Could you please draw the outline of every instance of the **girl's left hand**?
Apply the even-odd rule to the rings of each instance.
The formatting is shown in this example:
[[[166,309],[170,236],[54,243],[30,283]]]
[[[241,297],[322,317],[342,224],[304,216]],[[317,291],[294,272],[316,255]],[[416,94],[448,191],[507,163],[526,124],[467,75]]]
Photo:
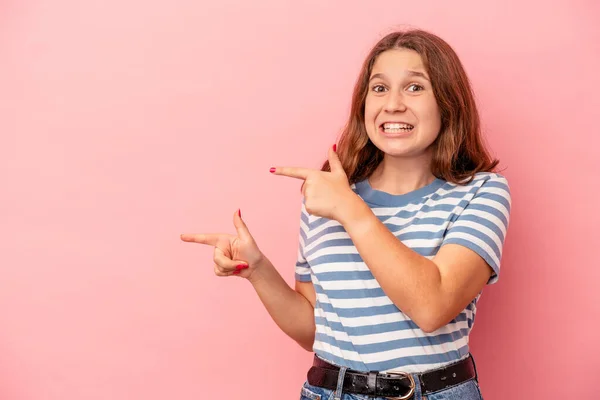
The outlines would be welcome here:
[[[305,208],[309,214],[339,221],[342,216],[345,208],[350,205],[357,196],[350,187],[347,176],[337,155],[333,147],[329,149],[328,158],[331,172],[303,168],[289,167],[281,167],[271,168],[271,172],[277,175],[285,176],[304,180],[302,187],[302,192],[305,198]]]

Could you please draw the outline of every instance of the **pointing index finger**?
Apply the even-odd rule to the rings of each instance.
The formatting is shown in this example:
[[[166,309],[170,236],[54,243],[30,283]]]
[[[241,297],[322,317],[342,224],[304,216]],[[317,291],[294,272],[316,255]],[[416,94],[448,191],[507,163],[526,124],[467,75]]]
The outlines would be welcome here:
[[[289,167],[279,167],[275,168],[271,168],[271,172],[277,175],[285,176],[294,178],[299,179],[305,180],[312,171],[313,170],[305,168]]]
[[[220,235],[214,234],[181,234],[181,240],[187,242],[191,242],[203,244],[207,245],[216,246]]]

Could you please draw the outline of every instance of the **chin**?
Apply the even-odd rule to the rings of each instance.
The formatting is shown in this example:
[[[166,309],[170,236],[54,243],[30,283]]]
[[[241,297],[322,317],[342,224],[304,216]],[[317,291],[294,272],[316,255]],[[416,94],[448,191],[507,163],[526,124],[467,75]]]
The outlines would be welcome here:
[[[377,142],[373,142],[377,148],[384,152],[388,156],[405,158],[410,157],[421,157],[432,150],[432,144],[427,145],[423,145],[423,143],[418,143],[414,140],[396,139],[389,140],[385,138],[378,138]]]
[[[384,151],[385,155],[390,157],[397,158],[402,158],[415,157],[419,155],[414,152],[408,151],[400,151],[394,150],[396,151]]]
[[[403,157],[414,156],[419,154],[423,152],[423,149],[420,149],[413,146],[402,145],[397,143],[396,144],[384,143],[376,143],[375,145],[382,151],[387,155],[397,157]]]

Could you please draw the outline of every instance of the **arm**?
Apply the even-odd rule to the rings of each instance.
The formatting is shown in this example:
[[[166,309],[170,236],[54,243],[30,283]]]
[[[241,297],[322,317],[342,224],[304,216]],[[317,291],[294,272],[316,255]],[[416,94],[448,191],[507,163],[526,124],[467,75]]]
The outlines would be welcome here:
[[[227,277],[236,275],[250,281],[270,315],[279,327],[289,336],[307,350],[312,351],[315,334],[314,309],[316,298],[314,287],[310,282],[296,282],[296,290],[291,289],[271,263],[260,250],[242,219],[239,209],[234,215],[234,222],[237,232],[237,236],[225,234],[181,234],[182,241],[214,246],[214,268],[216,276]]]
[[[355,196],[348,204],[340,221],[352,239],[359,253],[386,294],[396,306],[406,313],[424,332],[432,332],[445,325],[459,314],[477,295],[489,280],[493,271],[489,264],[481,256],[458,241],[443,245],[435,257],[431,260],[420,255],[406,246],[386,228],[359,197]]]
[[[366,204],[357,204],[343,224],[364,261],[383,290],[395,305],[405,313],[425,332],[433,332],[450,321],[475,298],[489,278],[491,270],[479,256],[470,250],[457,245],[444,246],[432,261],[423,257],[406,246],[391,233],[371,211]],[[461,268],[455,267],[459,259]]]
[[[297,342],[303,348],[308,351],[312,351],[315,335],[314,308],[316,297],[313,285],[309,282],[296,282],[296,290],[291,289],[272,264],[266,257],[262,259],[249,279],[266,309],[274,321],[284,333]]]
[[[330,171],[316,171],[304,168],[286,167],[273,168],[271,172],[280,175],[304,180],[302,191],[305,198],[305,209],[309,214],[336,220],[343,225],[362,258],[383,290],[395,305],[410,317],[423,331],[430,332],[437,330],[451,320],[475,298],[487,281],[494,282],[495,276],[490,280],[492,269],[497,275],[501,249],[508,221],[508,214],[510,207],[510,196],[505,179],[497,175],[476,204],[470,203],[474,208],[466,218],[458,224],[454,221],[455,232],[446,235],[442,246],[432,261],[410,249],[394,236],[379,220],[357,194],[350,189],[347,176],[334,148],[330,148],[328,156]],[[486,222],[472,221],[477,220],[492,220],[492,227],[486,226]],[[488,239],[494,243],[490,246],[485,243]],[[480,243],[487,249],[482,250]]]

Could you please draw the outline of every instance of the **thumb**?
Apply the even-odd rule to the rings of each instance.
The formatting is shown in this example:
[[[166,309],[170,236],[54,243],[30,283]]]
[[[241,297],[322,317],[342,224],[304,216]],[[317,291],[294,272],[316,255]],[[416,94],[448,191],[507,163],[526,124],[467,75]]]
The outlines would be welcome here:
[[[337,154],[336,149],[337,146],[334,144],[332,148],[330,148],[328,155],[328,159],[331,172],[337,172],[335,173],[343,172],[345,173],[341,162]]]
[[[238,237],[243,238],[251,238],[251,235],[246,225],[242,219],[241,216],[241,210],[237,210],[234,215],[234,220],[233,220],[235,228],[236,228]]]

